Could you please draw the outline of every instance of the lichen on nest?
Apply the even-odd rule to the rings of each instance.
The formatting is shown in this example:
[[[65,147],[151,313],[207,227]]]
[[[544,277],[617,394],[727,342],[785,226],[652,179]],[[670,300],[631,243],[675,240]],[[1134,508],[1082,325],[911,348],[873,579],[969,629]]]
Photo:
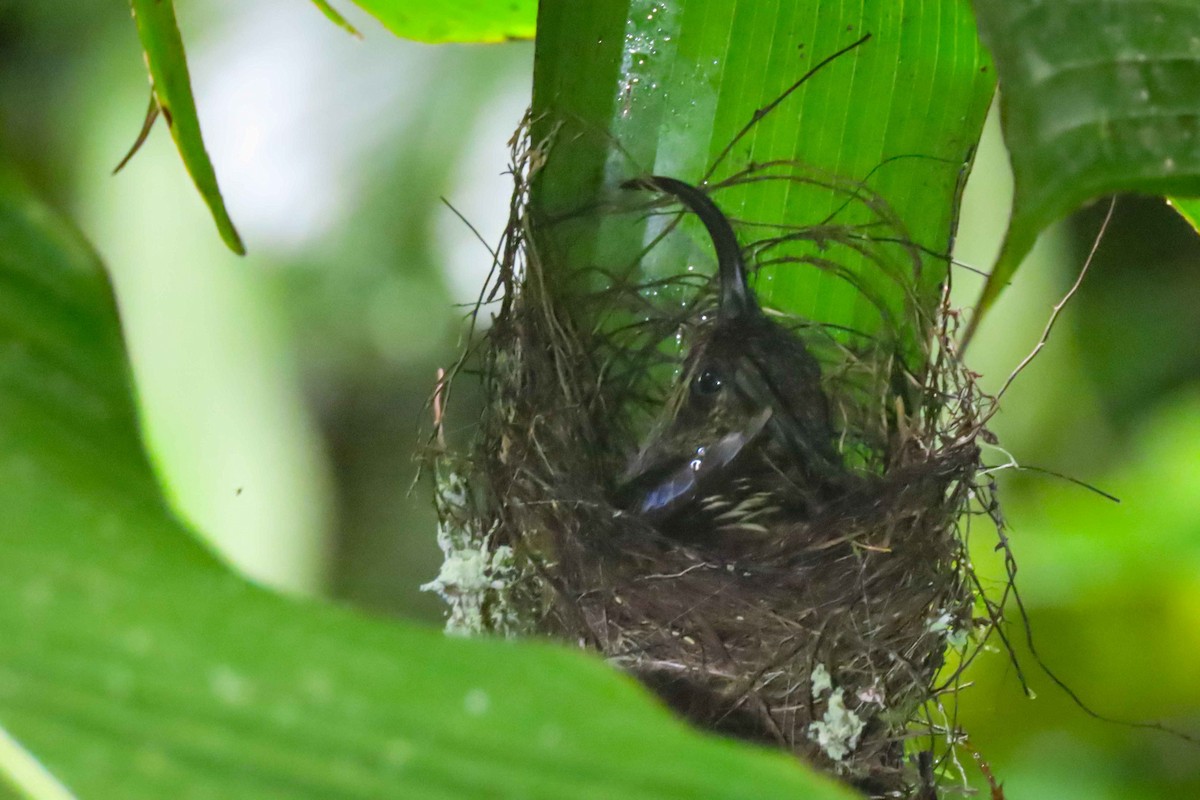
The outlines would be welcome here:
[[[962,526],[967,504],[988,492],[975,482],[983,399],[953,351],[954,322],[944,292],[938,314],[928,314],[917,300],[921,258],[884,202],[860,185],[838,182],[791,163],[759,164],[708,190],[776,179],[823,185],[868,211],[869,223],[780,229],[742,249],[756,263],[843,273],[878,308],[882,324],[869,336],[828,329],[774,313],[769,323],[796,353],[811,353],[829,428],[825,455],[819,419],[788,440],[794,457],[768,492],[760,487],[789,455],[771,451],[771,437],[788,437],[787,419],[817,420],[808,410],[771,409],[704,427],[690,472],[646,455],[658,445],[694,448],[697,440],[681,421],[682,394],[698,380],[696,362],[728,315],[728,282],[677,278],[692,298],[680,312],[653,307],[645,286],[612,285],[586,294],[564,288],[561,268],[545,264],[527,208],[529,186],[546,144],[532,147],[517,139],[510,225],[498,254],[491,296],[501,298],[490,329],[468,357],[482,379],[485,403],[475,441],[458,451],[437,447],[439,538],[448,556],[442,574],[431,585],[451,606],[450,626],[461,632],[551,636],[596,651],[643,682],[681,715],[712,731],[784,747],[877,796],[905,796],[919,787],[913,754],[954,738],[953,726],[934,719],[964,664],[979,632],[999,616],[973,579]],[[902,287],[900,311],[870,296],[872,282],[840,267],[838,246]],[[639,214],[666,207],[652,192],[635,197]],[[691,477],[715,463],[704,489]],[[812,246],[799,257],[787,245],[804,240]],[[783,380],[760,364],[768,383]],[[671,185],[640,180],[643,190]],[[670,344],[683,335],[683,356]],[[664,388],[664,367],[677,376]]]

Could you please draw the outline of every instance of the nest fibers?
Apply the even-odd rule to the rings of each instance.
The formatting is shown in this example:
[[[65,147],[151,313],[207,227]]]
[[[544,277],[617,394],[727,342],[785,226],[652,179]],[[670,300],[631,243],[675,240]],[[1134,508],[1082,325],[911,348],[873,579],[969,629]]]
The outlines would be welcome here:
[[[862,212],[857,223],[841,225],[832,217],[814,228],[785,229],[746,248],[757,265],[792,263],[855,277],[839,266],[839,252],[857,259],[903,288],[900,313],[869,295],[870,280],[855,283],[879,310],[881,331],[865,337],[776,316],[817,358],[841,476],[800,514],[754,526],[753,535],[683,536],[623,499],[623,480],[691,376],[679,376],[688,363],[669,344],[682,335],[685,353],[711,333],[720,292],[688,275],[648,287],[611,282],[606,290],[572,294],[533,244],[526,209],[528,181],[541,157],[537,148],[517,150],[511,222],[500,250],[491,297],[500,297],[491,329],[470,357],[482,375],[486,402],[476,439],[461,456],[439,447],[437,463],[439,538],[447,559],[433,588],[452,606],[448,628],[454,632],[553,636],[593,650],[642,681],[684,717],[707,729],[788,749],[878,797],[932,790],[932,763],[952,754],[956,733],[942,701],[999,609],[981,597],[966,554],[964,510],[982,491],[975,483],[981,400],[950,346],[954,316],[943,306],[937,324],[922,318],[916,298],[921,260],[882,201],[868,192],[786,164],[761,165],[711,189],[748,181],[783,180],[828,187]],[[647,298],[681,286],[693,299],[680,313],[665,313]],[[676,370],[675,388],[662,389],[664,368]],[[450,384],[444,382],[435,405],[439,414]],[[887,229],[886,248],[870,236]],[[809,244],[807,251],[786,249],[798,240]]]

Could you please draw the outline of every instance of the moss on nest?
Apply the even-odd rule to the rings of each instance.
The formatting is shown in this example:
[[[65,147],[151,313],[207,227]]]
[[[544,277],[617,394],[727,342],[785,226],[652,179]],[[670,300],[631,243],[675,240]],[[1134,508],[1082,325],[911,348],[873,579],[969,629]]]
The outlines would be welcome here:
[[[920,787],[913,754],[955,734],[933,717],[956,682],[957,668],[947,666],[947,649],[958,648],[955,664],[966,663],[978,628],[996,617],[977,592],[959,521],[976,487],[981,398],[952,350],[954,316],[945,306],[930,320],[915,300],[873,336],[846,336],[779,315],[818,356],[847,477],[810,515],[746,540],[690,540],[668,535],[615,499],[620,476],[651,422],[671,403],[671,389],[663,390],[660,364],[679,366],[681,358],[670,345],[680,333],[692,343],[705,337],[714,292],[702,287],[682,313],[646,312],[645,293],[619,283],[586,299],[551,286],[526,206],[538,150],[517,149],[511,222],[498,257],[492,296],[501,298],[490,330],[470,357],[482,376],[486,403],[475,442],[457,455],[440,448],[436,465],[445,569],[432,585],[451,604],[450,626],[464,633],[544,634],[596,651],[649,686],[681,715],[708,729],[788,749],[877,796],[906,796]],[[762,262],[799,238],[817,244],[813,256],[780,258],[822,269],[839,270],[830,241],[861,254],[875,253],[871,225],[785,230],[745,248]],[[888,222],[890,254],[866,259],[905,286],[908,298],[918,295],[920,257],[901,234],[881,199],[856,186],[846,196]],[[815,180],[794,165],[773,164],[736,176],[739,180]],[[636,324],[599,324],[596,320],[631,317],[638,308]]]

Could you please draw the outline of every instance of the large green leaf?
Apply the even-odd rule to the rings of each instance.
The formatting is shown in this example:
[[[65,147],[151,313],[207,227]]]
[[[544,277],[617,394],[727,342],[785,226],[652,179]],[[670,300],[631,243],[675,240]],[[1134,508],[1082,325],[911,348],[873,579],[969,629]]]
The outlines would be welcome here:
[[[11,177],[0,182],[0,585],[0,727],[81,798],[474,798],[478,797],[561,798],[845,798],[848,793],[783,756],[700,735],[673,720],[630,680],[581,654],[544,644],[448,639],[437,632],[273,595],[231,574],[172,517],[160,496],[140,443],[117,316],[107,282],[91,251]],[[19,747],[0,748],[0,775],[38,795]]]
[[[398,36],[432,43],[453,42],[493,42],[533,38],[537,6],[536,0],[441,0],[431,3],[420,0],[353,0],[357,5],[374,16],[392,32]],[[453,80],[453,76],[447,76],[447,80]]]
[[[203,142],[183,45],[176,19],[172,0],[131,0],[133,14],[150,74],[153,94],[152,115],[155,107],[161,111],[186,167],[200,193],[209,207],[221,236],[230,249],[239,254],[245,254],[244,245],[224,205],[214,169]]]
[[[1175,0],[1102,0],[1045,2],[1041,0],[975,0],[981,33],[994,56],[1001,83],[1001,115],[1015,179],[1013,210],[1006,241],[982,296],[975,322],[990,307],[1044,227],[1089,199],[1120,191],[1200,197],[1200,3]]]
[[[611,200],[616,183],[645,171],[696,182],[707,176],[716,182],[751,164],[784,159],[843,184],[843,191],[784,182],[720,190],[716,200],[728,214],[744,221],[815,225],[849,204],[845,188],[864,185],[882,197],[900,219],[900,228],[874,229],[881,236],[910,238],[933,253],[946,253],[951,237],[959,180],[973,152],[994,87],[989,62],[978,41],[967,0],[938,0],[900,5],[889,0],[845,4],[804,0],[729,0],[671,5],[650,0],[603,0],[582,5],[565,0],[544,0],[540,9],[534,92],[535,142],[555,133],[534,199],[537,212],[553,218],[590,203]],[[880,324],[863,293],[839,277],[813,269],[777,268],[759,276],[758,293],[767,303],[820,321],[870,331]],[[546,233],[541,244],[555,252],[552,258],[583,268],[637,258],[645,231],[596,216]],[[872,38],[821,70],[748,131],[710,177],[709,171],[742,128],[817,63],[866,34]],[[893,308],[901,304],[904,290],[843,250],[844,267],[859,273]],[[935,302],[947,261],[929,258],[920,285],[924,305]],[[670,252],[641,264],[646,278],[679,273],[685,260]],[[853,219],[851,209],[836,220]]]

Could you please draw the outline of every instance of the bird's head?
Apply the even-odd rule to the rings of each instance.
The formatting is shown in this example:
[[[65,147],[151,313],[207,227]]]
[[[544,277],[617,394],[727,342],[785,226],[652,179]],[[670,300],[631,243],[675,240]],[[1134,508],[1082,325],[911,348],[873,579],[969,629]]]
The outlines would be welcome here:
[[[820,368],[798,335],[770,319],[760,308],[746,280],[746,267],[732,227],[708,195],[695,187],[672,178],[648,177],[625,183],[626,188],[651,189],[673,195],[698,216],[710,234],[718,258],[718,304],[714,318],[700,325],[689,347],[678,382],[652,435],[629,465],[621,485],[631,510],[654,517],[667,516],[707,493],[736,472],[736,464],[745,460],[751,451],[769,456],[781,468],[812,472],[836,462],[826,399],[820,387]]]

